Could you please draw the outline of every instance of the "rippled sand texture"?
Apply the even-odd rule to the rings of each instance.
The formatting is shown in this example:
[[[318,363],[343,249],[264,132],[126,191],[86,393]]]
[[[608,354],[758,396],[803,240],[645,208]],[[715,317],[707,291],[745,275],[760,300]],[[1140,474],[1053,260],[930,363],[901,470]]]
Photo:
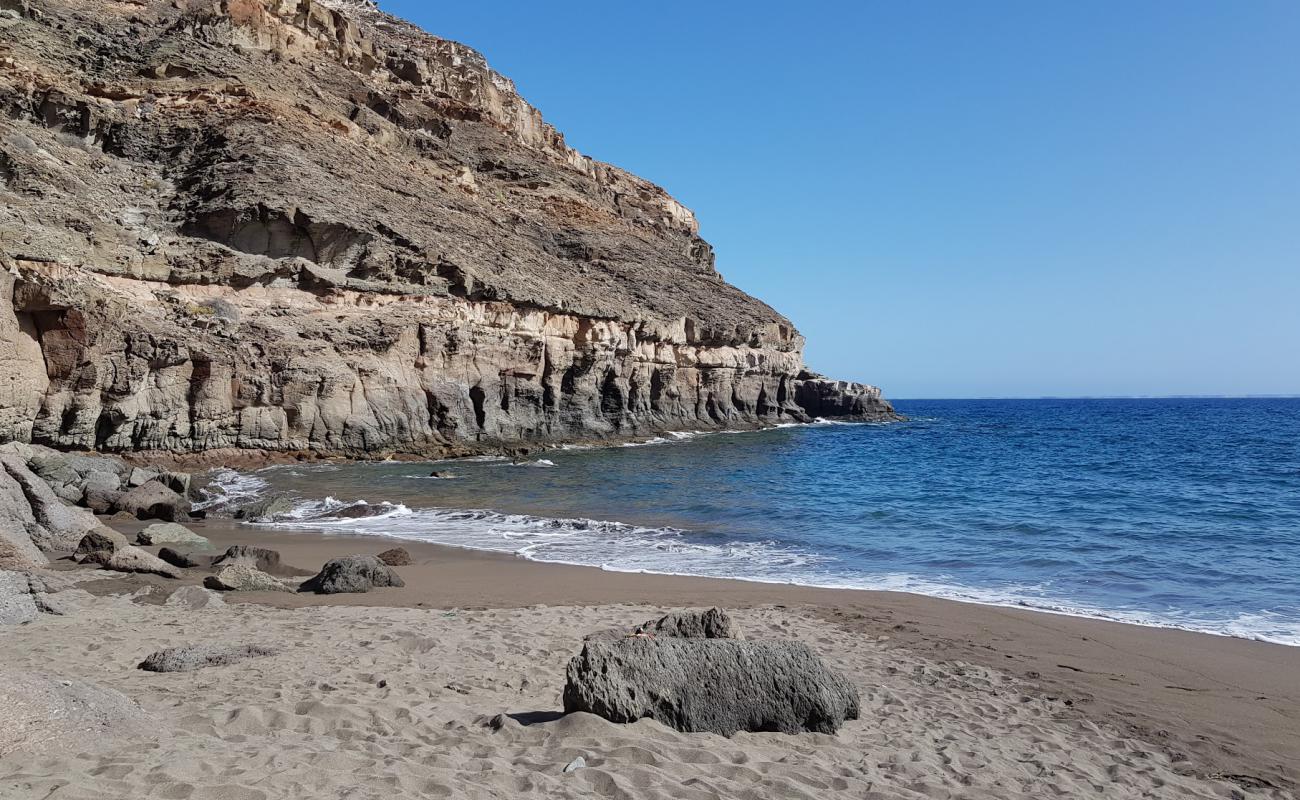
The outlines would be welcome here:
[[[846,725],[840,735],[741,734],[731,739],[707,734],[681,734],[649,721],[619,726],[589,715],[558,716],[564,668],[585,632],[647,618],[661,609],[633,606],[465,611],[324,607],[287,610],[245,605],[191,611],[108,598],[76,617],[50,618],[0,634],[0,667],[94,682],[132,697],[153,719],[152,734],[106,731],[94,748],[11,753],[0,758],[0,796],[7,798],[178,798],[240,800],[259,798],[540,797],[703,798],[1045,798],[1049,797],[1174,798],[1286,797],[1188,774],[1191,767],[1107,728],[1055,717],[1066,710],[1059,701],[1030,694],[1014,678],[980,667],[931,662],[793,611],[770,608],[742,612],[741,620],[751,638],[803,638],[856,680],[863,694],[863,719]],[[135,664],[155,649],[191,643],[281,644],[282,654],[195,672],[150,675]],[[580,755],[588,766],[565,775],[563,768]]]

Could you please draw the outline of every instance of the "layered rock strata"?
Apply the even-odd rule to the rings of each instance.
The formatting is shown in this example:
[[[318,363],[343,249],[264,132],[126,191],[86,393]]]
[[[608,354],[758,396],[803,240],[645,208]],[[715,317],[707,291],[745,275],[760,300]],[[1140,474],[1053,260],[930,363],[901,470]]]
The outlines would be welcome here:
[[[82,449],[192,453],[229,448],[324,455],[439,454],[638,435],[665,430],[752,426],[832,415],[865,420],[894,418],[875,387],[827,380],[804,370],[801,337],[787,319],[723,281],[692,213],[656,185],[577,153],[479,54],[459,44],[435,38],[362,2],[310,0],[0,0],[0,438]]]

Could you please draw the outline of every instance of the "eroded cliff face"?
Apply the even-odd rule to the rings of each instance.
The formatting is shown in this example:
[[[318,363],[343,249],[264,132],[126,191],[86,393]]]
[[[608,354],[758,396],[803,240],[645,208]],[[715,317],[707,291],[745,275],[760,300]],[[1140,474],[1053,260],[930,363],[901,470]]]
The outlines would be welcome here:
[[[888,420],[894,413],[874,387],[827,381],[803,370],[801,338],[786,318],[723,281],[689,211],[651,183],[576,153],[474,50],[430,36],[361,2],[306,0],[147,1],[0,0],[0,334],[0,438],[71,448],[192,452],[230,448],[337,455],[432,454],[637,435],[664,430],[757,425],[822,416]]]

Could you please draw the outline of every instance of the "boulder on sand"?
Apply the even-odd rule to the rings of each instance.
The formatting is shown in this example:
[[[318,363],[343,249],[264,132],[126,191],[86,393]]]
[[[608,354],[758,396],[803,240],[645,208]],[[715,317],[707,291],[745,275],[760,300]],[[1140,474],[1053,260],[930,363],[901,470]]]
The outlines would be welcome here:
[[[160,481],[155,479],[127,491],[117,501],[115,509],[128,512],[140,520],[157,519],[172,522],[187,518],[192,508],[190,501],[175,492]]]
[[[154,672],[171,672],[190,671],[210,667],[224,666],[248,659],[274,655],[279,652],[277,648],[261,645],[225,646],[219,645],[193,645],[161,650],[150,655],[138,665],[138,669]]]
[[[0,571],[0,626],[23,624],[37,618],[38,609],[31,593],[28,577],[20,572]]]
[[[414,563],[410,554],[404,547],[396,547],[378,554],[377,558],[385,564],[389,566],[408,566]]]
[[[355,555],[333,559],[326,563],[319,574],[302,584],[299,591],[308,591],[323,594],[348,593],[365,593],[377,587],[401,587],[405,585],[401,578],[386,564],[375,556],[363,555]]]
[[[115,550],[106,560],[98,561],[105,569],[122,572],[153,574],[174,579],[178,579],[182,576],[176,568],[144,550],[134,546],[128,545]]]
[[[249,566],[260,571],[275,575],[289,575],[310,574],[310,572],[285,565],[281,562],[281,554],[277,551],[254,546],[242,545],[228,547],[228,550],[213,562],[213,566],[222,567],[240,564]]]
[[[729,639],[632,638],[615,641],[589,641],[569,663],[563,699],[566,713],[589,712],[614,722],[626,723],[649,717],[682,732],[714,732],[728,737],[739,731],[796,733],[807,731],[834,734],[846,719],[858,719],[860,703],[857,690],[846,678],[828,668],[820,658],[801,642],[758,642]]]
[[[182,553],[170,547],[162,547],[157,554],[160,559],[173,566],[184,569],[205,568],[212,566],[215,557],[208,555],[201,555],[197,556],[186,553]]]
[[[710,609],[674,611],[656,620],[650,620],[637,627],[636,632],[649,634],[658,637],[697,639],[743,639],[744,637],[739,627],[725,610],[714,607]]]
[[[137,544],[148,546],[155,546],[165,544],[178,544],[199,549],[205,549],[211,546],[209,540],[204,537],[177,523],[156,523],[143,529],[137,536]]]
[[[271,522],[278,518],[288,514],[294,509],[295,503],[289,495],[280,494],[248,504],[236,510],[233,516],[247,522]]]
[[[204,579],[204,587],[218,591],[267,591],[290,592],[294,590],[277,578],[246,564],[239,563],[225,566],[217,573]]]

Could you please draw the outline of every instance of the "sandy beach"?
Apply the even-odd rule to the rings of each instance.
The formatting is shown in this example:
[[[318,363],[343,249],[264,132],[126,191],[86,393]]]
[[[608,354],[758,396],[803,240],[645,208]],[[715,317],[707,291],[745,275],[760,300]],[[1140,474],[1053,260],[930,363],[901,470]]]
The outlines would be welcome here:
[[[138,704],[147,722],[107,729],[93,741],[0,753],[0,794],[7,798],[174,797],[183,798],[376,797],[1025,797],[1292,797],[1300,755],[1300,650],[1263,643],[887,593],[813,589],[731,581],[611,573],[402,541],[416,563],[397,569],[408,585],[359,595],[229,593],[222,605],[192,611],[164,602],[177,585],[202,581],[197,569],[183,581],[92,572],[82,586],[100,598],[71,616],[51,617],[1,633],[0,670],[37,671],[118,691]],[[801,639],[854,680],[862,696],[863,714],[837,734],[684,734],[648,720],[622,726],[585,714],[560,714],[565,665],[588,632],[637,622],[674,608],[715,606],[731,609],[750,639]],[[240,543],[275,547],[288,564],[311,571],[333,555],[378,552],[394,543],[382,538],[273,533],[215,520],[192,525],[218,548]],[[135,668],[144,657],[163,647],[208,643],[274,645],[278,654],[200,671],[156,675]],[[562,769],[580,755],[588,765],[569,774]]]

